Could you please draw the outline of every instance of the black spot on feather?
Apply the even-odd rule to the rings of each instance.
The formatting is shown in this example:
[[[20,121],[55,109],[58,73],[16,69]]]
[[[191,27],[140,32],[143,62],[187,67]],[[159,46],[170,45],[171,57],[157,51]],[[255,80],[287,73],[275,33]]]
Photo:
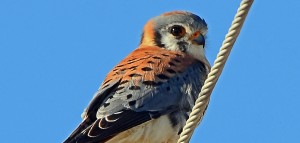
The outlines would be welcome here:
[[[145,71],[152,71],[153,69],[149,67],[143,67],[142,70]]]
[[[130,101],[128,104],[131,106],[134,106],[136,104],[136,100],[132,100],[134,101]]]
[[[166,71],[172,74],[175,74],[177,72],[172,69],[167,69]]]
[[[169,77],[163,74],[158,74],[157,77],[164,80],[169,79]]]
[[[143,75],[139,74],[133,73],[134,74],[130,74],[129,77],[138,77]]]
[[[128,90],[140,90],[140,86],[132,86],[128,88],[130,89]]]

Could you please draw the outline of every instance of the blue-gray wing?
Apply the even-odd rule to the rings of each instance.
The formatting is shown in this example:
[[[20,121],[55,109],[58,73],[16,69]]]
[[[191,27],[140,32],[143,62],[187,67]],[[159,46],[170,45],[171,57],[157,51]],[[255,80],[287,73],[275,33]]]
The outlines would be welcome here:
[[[208,73],[209,66],[189,56],[182,54],[160,51],[160,53],[140,52],[137,59],[134,55],[126,58],[109,73],[103,84],[89,105],[84,114],[84,120],[81,125],[77,128],[77,132],[72,134],[68,140],[64,143],[75,142],[87,142],[92,141],[103,142],[109,139],[115,135],[121,132],[155,118],[177,111],[181,111],[185,113],[189,113],[199,93]]]

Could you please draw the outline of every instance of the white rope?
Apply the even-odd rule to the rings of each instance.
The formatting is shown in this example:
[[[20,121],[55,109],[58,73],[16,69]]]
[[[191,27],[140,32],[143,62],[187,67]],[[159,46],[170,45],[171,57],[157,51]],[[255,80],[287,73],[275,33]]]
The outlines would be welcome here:
[[[231,50],[239,34],[248,13],[254,0],[242,0],[242,1],[233,21],[231,26],[223,42],[219,52],[210,73],[209,72],[208,77],[205,82],[197,99],[190,115],[183,130],[177,143],[188,143],[195,129],[200,122],[203,117],[205,110],[208,105],[210,97],[211,94],[227,60]]]

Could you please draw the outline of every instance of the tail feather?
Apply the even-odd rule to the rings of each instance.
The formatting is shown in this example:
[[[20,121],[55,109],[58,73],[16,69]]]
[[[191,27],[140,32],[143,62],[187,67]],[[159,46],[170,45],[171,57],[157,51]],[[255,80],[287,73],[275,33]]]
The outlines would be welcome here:
[[[80,133],[81,135],[83,131],[88,128],[88,126],[92,124],[91,122],[86,119],[87,120],[83,120],[83,122],[75,129],[63,143],[76,143],[76,139],[80,136]]]

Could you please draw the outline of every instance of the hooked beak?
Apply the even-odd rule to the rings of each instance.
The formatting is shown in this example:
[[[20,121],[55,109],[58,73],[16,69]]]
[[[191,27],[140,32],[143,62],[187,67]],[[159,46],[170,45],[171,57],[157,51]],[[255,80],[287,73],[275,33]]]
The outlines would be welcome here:
[[[193,44],[199,45],[203,45],[203,49],[205,46],[205,40],[204,36],[199,32],[201,31],[197,31],[193,34],[192,35],[189,39]]]

